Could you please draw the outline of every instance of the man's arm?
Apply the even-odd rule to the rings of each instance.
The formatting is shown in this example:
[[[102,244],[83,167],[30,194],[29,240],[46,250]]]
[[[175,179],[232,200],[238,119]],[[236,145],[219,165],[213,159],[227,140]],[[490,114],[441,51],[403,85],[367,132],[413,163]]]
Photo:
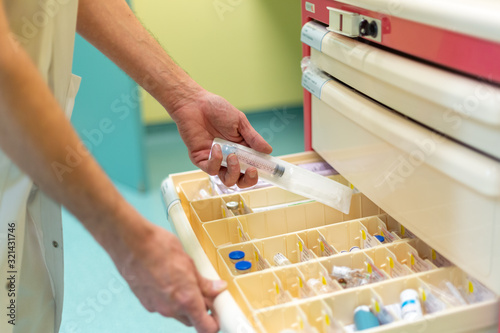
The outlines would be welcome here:
[[[236,183],[241,187],[253,186],[257,181],[257,171],[251,167],[243,177],[240,172],[236,156],[230,156],[228,169],[220,168],[222,155],[219,149],[214,152],[212,160],[208,160],[211,144],[215,137],[221,137],[234,142],[244,144],[264,153],[270,153],[272,148],[250,125],[245,115],[222,98],[206,91],[187,75],[168,55],[157,42],[138,21],[124,0],[80,0],[77,29],[80,34],[118,65],[165,107],[177,125],[181,136],[188,148],[190,157],[193,163],[211,175],[217,174],[228,187]]]
[[[38,71],[25,51],[12,41],[3,5],[0,1],[0,148],[51,197],[65,206],[74,214],[108,252],[118,268],[140,300],[148,310],[174,317],[188,325],[194,325],[197,329],[208,332],[216,332],[218,328],[217,321],[205,311],[224,285],[204,279],[198,273],[192,261],[183,250],[175,236],[147,221],[124,200],[96,162],[86,150]],[[82,152],[82,160],[60,181],[50,166],[55,162],[65,164],[67,149]]]

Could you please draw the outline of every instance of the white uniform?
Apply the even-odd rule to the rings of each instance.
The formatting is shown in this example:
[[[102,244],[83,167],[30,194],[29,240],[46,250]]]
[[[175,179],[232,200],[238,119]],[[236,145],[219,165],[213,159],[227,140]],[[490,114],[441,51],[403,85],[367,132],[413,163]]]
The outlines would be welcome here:
[[[18,169],[0,149],[0,329],[2,333],[58,332],[61,319],[63,299],[63,249],[61,215],[60,207],[39,191],[29,178]],[[19,43],[28,53],[64,110],[70,117],[79,83],[79,78],[71,75],[73,49],[75,34],[78,0],[3,0],[11,30]]]

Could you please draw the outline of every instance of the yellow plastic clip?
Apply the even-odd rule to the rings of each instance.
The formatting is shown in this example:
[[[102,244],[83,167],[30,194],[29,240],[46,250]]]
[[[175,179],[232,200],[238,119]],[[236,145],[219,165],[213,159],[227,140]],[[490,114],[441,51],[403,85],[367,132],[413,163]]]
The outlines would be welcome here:
[[[470,294],[471,292],[471,295],[474,291],[474,286],[472,282],[470,280],[468,283],[468,290]]]
[[[366,232],[363,230],[361,230],[362,235],[362,239],[365,240],[366,240]]]
[[[394,268],[394,261],[392,257],[389,257],[389,262],[390,268]]]
[[[377,300],[375,300],[374,303],[374,307],[376,312],[379,313],[380,311],[380,306]]]
[[[421,297],[423,302],[427,301],[426,300],[426,295],[425,290],[422,289],[421,292]]]
[[[401,235],[404,236],[405,234],[405,228],[402,224],[401,226]]]
[[[325,316],[325,322],[327,326],[330,326],[330,319],[328,315],[326,313]]]
[[[304,251],[303,250],[302,242],[299,241],[298,243],[299,249],[300,252]]]
[[[432,254],[431,257],[432,255],[432,260],[436,260],[437,254],[436,256],[436,252],[433,248],[432,250]]]
[[[412,266],[415,265],[415,258],[413,254],[410,254],[411,264]]]
[[[372,274],[373,270],[371,264],[369,263],[367,263],[367,272],[370,274]]]
[[[320,244],[320,248],[323,253],[325,251],[325,247],[323,242],[321,240]]]

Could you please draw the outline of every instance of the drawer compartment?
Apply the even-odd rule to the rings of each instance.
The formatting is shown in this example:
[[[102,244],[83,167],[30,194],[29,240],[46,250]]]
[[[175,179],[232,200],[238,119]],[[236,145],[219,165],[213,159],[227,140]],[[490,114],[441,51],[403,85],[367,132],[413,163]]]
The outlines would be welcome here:
[[[286,304],[262,310],[256,312],[255,318],[262,332],[279,332],[285,329],[304,329],[308,332],[354,332],[354,311],[357,306],[364,305],[380,308],[384,307],[393,318],[393,322],[370,329],[365,332],[478,332],[495,331],[495,314],[498,310],[496,303],[492,300],[466,306],[443,302],[443,308],[433,313],[423,315],[421,319],[410,321],[401,319],[399,311],[400,293],[406,289],[412,289],[421,293],[430,290],[430,286],[437,287],[446,281],[458,290],[467,286],[467,276],[459,269],[455,267],[435,270],[405,278],[384,281],[375,285],[369,285],[359,288],[317,297],[311,300],[304,300],[296,303]]]

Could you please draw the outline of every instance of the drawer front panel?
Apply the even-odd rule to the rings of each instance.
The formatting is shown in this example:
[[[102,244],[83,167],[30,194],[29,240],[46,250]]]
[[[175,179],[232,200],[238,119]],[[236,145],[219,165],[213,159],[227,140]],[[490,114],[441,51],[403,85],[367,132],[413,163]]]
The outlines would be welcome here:
[[[500,237],[499,190],[500,163],[434,133],[373,102],[338,82],[331,81],[323,87],[320,100],[314,97],[312,103],[313,148],[345,177],[374,202],[421,238],[467,272],[476,277],[498,293],[500,292],[500,247],[496,240]]]
[[[486,82],[473,79],[383,50],[334,33],[328,33],[322,39],[320,51],[311,48],[311,60],[318,67],[346,84],[407,116],[456,139],[495,157],[500,158],[500,136],[500,88]],[[307,25],[327,32],[326,28],[317,23],[308,23]]]

